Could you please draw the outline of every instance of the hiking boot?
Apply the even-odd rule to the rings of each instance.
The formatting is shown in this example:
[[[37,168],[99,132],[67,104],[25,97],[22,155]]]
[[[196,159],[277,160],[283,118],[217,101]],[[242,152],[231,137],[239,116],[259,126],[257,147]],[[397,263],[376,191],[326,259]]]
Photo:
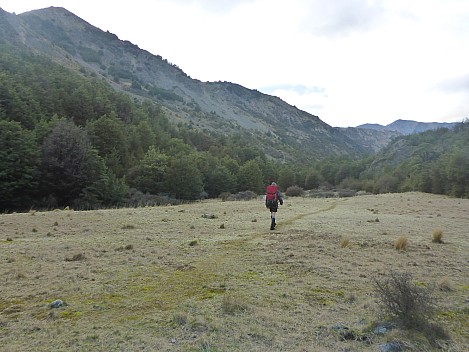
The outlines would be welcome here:
[[[275,218],[272,218],[271,223],[271,225],[270,230],[274,230],[276,225],[275,220]]]

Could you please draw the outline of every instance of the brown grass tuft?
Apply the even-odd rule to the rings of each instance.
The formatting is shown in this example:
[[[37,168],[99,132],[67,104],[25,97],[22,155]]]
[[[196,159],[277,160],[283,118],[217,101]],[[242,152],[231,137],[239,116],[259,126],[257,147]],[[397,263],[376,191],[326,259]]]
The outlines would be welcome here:
[[[439,229],[437,229],[433,231],[432,236],[432,242],[435,243],[443,243],[443,239],[442,241],[443,235],[443,231]]]
[[[395,249],[404,251],[405,250],[407,249],[408,245],[408,240],[406,237],[402,236],[395,241],[394,245]]]
[[[350,246],[350,241],[349,237],[344,237],[341,239],[340,246],[342,248],[349,248]]]
[[[172,321],[176,324],[180,326],[186,325],[188,323],[189,317],[188,319],[188,314],[185,312],[176,312],[173,316],[173,317]]]

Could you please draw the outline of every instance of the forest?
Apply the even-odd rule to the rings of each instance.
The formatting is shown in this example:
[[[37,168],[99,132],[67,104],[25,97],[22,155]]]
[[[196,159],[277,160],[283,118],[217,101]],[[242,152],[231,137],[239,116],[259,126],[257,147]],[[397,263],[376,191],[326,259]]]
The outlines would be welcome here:
[[[287,164],[268,158],[262,150],[249,142],[255,137],[247,130],[241,130],[235,134],[227,135],[215,131],[199,130],[190,125],[171,123],[162,108],[150,100],[142,99],[117,91],[106,82],[95,75],[68,69],[42,56],[5,44],[0,44],[0,212],[25,211],[33,208],[46,209],[69,206],[75,209],[89,209],[189,201],[248,191],[261,195],[266,184],[275,179],[283,191],[298,195],[302,190],[339,188],[376,193],[418,191],[461,197],[469,197],[469,122],[463,122],[454,129],[441,129],[397,138],[379,153],[356,159],[342,157],[328,158],[306,165],[300,162]]]

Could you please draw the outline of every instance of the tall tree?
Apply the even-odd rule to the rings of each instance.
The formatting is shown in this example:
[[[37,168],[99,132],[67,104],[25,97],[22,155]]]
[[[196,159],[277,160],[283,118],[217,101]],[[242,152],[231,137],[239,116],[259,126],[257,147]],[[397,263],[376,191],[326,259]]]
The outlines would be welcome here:
[[[194,162],[194,155],[187,155],[180,157],[171,159],[170,167],[167,174],[168,180],[168,189],[172,195],[179,199],[193,200],[198,199],[203,189],[203,183],[202,176],[195,163]]]
[[[0,120],[0,210],[5,210],[11,208],[23,208],[31,206],[31,200],[30,195],[37,185],[36,178],[40,161],[40,154],[39,149],[36,143],[34,133],[30,131],[23,129],[18,122]]]
[[[242,191],[249,190],[256,193],[261,193],[263,190],[263,178],[262,173],[258,164],[255,160],[248,160],[245,164],[241,166],[238,172],[237,179],[238,177],[238,190]]]
[[[61,120],[57,124],[52,132],[44,141],[42,147],[42,154],[43,158],[42,169],[43,173],[42,182],[42,188],[46,196],[50,196],[59,205],[68,205],[78,198],[84,189],[101,178],[102,162],[95,149],[93,149],[85,130],[75,125],[72,121],[66,120]]]
[[[138,166],[132,169],[129,173],[128,181],[131,186],[136,188],[141,191],[147,193],[156,194],[167,191],[166,185],[167,177],[170,161],[169,157],[165,154],[160,152],[156,147],[151,146]]]

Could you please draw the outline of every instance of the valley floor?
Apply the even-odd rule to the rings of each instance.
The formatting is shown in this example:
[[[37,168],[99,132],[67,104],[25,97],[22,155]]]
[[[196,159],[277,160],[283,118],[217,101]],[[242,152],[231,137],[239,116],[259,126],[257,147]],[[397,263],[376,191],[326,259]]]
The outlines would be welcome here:
[[[380,345],[390,341],[398,341],[412,351],[438,350],[418,334],[396,329],[385,335],[373,334],[374,325],[380,320],[373,282],[393,271],[409,273],[421,287],[432,287],[437,306],[436,323],[447,330],[452,339],[438,342],[441,351],[469,351],[469,200],[417,193],[404,193],[328,199],[288,198],[279,210],[277,230],[269,231],[270,217],[261,200],[228,202],[213,200],[176,206],[89,211],[62,210],[0,215],[0,350],[19,351],[378,351]],[[394,243],[402,235],[409,240],[406,250],[395,250]],[[336,327],[348,328],[355,338],[343,340]],[[432,243],[432,234],[436,230],[443,231],[443,243]],[[59,299],[64,303],[59,308],[51,308],[50,303]]]

